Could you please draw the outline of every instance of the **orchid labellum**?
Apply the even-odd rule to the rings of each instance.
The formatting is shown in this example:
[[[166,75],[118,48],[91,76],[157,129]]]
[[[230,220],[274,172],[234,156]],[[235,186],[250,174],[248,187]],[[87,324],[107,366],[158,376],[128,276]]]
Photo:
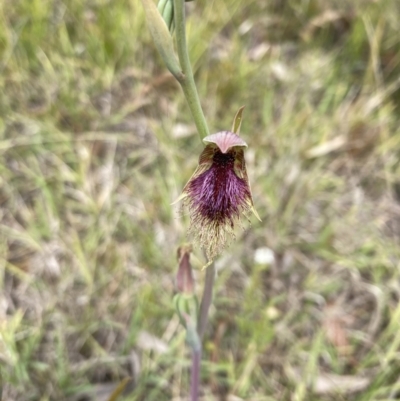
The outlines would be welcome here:
[[[253,205],[252,196],[247,174],[244,156],[244,149],[248,145],[236,134],[229,131],[223,131],[203,138],[206,147],[200,155],[198,167],[184,188],[180,199],[184,199],[184,204],[188,206],[191,222],[189,231],[205,250],[209,261],[213,260],[226,245],[229,239],[234,237],[234,227],[240,222],[242,215],[247,215],[251,210],[259,220],[260,219]]]

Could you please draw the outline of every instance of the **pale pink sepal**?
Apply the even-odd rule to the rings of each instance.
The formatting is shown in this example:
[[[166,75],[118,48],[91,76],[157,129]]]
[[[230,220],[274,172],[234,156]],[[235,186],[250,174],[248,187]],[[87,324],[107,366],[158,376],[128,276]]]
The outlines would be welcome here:
[[[217,145],[221,152],[225,154],[230,149],[233,147],[247,147],[246,142],[237,135],[229,131],[222,131],[208,136],[203,139],[206,144],[211,143]]]

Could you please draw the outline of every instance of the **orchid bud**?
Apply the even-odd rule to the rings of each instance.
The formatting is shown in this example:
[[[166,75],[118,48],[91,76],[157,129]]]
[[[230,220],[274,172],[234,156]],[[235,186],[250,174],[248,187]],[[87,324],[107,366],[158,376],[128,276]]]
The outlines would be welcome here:
[[[169,30],[172,34],[173,31],[174,23],[174,9],[173,0],[160,0],[157,6],[158,10],[160,13]]]
[[[168,28],[163,18],[153,0],[141,0],[143,6],[145,11],[147,23],[156,46],[168,69],[177,79],[183,75],[178,61],[174,51],[173,42]]]
[[[192,251],[192,247],[189,245],[187,246],[183,246],[178,248],[178,257],[179,265],[177,274],[176,279],[176,284],[178,292],[189,296],[194,294],[194,281],[192,269],[190,262],[190,252]]]

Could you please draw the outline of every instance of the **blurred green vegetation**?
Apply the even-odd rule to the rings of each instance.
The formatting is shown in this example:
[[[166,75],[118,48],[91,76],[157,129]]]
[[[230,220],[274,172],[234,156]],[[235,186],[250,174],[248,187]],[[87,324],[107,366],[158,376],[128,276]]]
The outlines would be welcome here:
[[[189,46],[201,98],[212,132],[229,128],[237,108],[246,105],[241,133],[249,145],[246,156],[255,204],[264,222],[252,221],[217,263],[219,273],[202,369],[203,400],[323,401],[328,400],[380,401],[400,398],[400,171],[399,92],[400,54],[400,3],[394,0],[218,1],[197,0],[187,5]],[[172,304],[177,247],[186,240],[187,216],[171,205],[194,170],[202,148],[181,91],[162,64],[148,33],[139,0],[3,0],[0,5],[0,370],[4,400],[103,400],[124,377],[133,376],[125,400],[183,400],[188,394],[190,358]],[[197,248],[194,259],[199,293],[204,275],[202,254]]]

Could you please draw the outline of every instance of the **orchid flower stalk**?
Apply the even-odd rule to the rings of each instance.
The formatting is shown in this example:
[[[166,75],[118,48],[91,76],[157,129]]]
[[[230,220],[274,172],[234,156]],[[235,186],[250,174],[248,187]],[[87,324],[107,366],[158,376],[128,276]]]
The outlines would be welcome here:
[[[178,253],[177,294],[174,298],[175,307],[182,324],[186,329],[187,343],[192,350],[192,363],[190,401],[197,401],[200,383],[201,343],[207,324],[209,308],[211,304],[215,274],[214,260],[233,238],[236,226],[240,226],[242,217],[252,212],[260,219],[254,207],[244,156],[244,150],[248,145],[239,135],[242,119],[243,107],[239,109],[234,119],[231,131],[223,131],[210,135],[208,127],[201,105],[194,79],[186,41],[185,8],[185,0],[159,0],[158,8],[151,0],[141,0],[144,8],[148,25],[156,46],[168,69],[180,84],[188,104],[200,138],[205,146],[199,158],[198,167],[183,189],[182,194],[177,201],[182,200],[184,206],[188,207],[190,216],[189,234],[193,235],[195,242],[204,250],[208,260],[205,281],[201,303],[199,309],[194,289],[194,284],[190,261],[191,246],[180,247]],[[172,34],[175,30],[177,57],[175,53]]]

